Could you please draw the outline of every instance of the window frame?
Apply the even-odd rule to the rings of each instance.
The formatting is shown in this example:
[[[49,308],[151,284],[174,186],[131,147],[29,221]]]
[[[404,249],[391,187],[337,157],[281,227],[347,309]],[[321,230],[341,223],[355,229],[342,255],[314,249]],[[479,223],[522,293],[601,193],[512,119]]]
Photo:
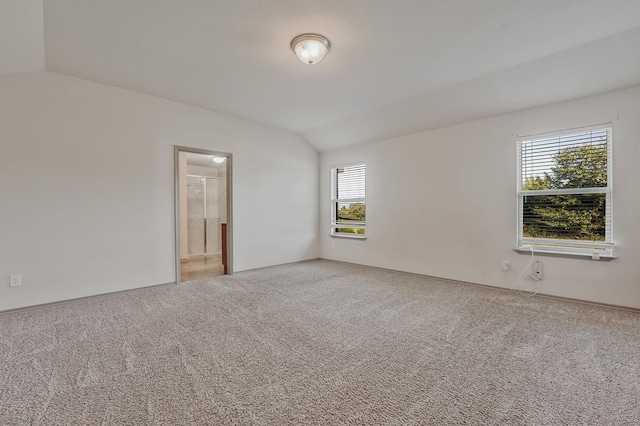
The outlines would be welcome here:
[[[363,240],[367,238],[366,211],[367,169],[365,160],[351,163],[335,165],[331,167],[331,202],[330,225],[330,237],[358,239]],[[338,169],[362,165],[364,168],[364,197],[360,197],[345,199],[338,199]],[[346,203],[363,203],[365,206],[365,219],[362,224],[350,224],[347,226],[338,222],[337,213],[339,203]],[[347,228],[364,229],[364,234],[345,233],[337,232],[337,228]]]
[[[516,185],[517,199],[517,232],[516,251],[530,252],[534,251],[543,253],[576,256],[588,256],[594,259],[605,258],[615,258],[613,251],[615,247],[613,236],[613,186],[612,123],[602,124],[516,137],[516,155],[517,177]],[[545,190],[523,190],[522,149],[523,143],[532,141],[602,130],[606,130],[607,134],[606,146],[607,152],[607,187],[580,188],[569,188]],[[589,194],[605,193],[605,241],[594,242],[583,240],[564,240],[527,237],[523,236],[524,230],[523,208],[526,195],[527,196]],[[559,246],[559,241],[563,242]]]

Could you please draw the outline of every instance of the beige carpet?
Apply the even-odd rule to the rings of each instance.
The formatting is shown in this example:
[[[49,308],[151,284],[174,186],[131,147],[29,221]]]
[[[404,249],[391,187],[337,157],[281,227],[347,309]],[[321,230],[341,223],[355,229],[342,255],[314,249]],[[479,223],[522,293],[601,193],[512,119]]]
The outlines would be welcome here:
[[[0,315],[0,425],[213,425],[236,424],[279,425],[293,424],[432,425],[640,425],[640,314],[543,298],[526,298],[510,292],[444,282],[415,276],[322,261],[311,261],[193,282]]]

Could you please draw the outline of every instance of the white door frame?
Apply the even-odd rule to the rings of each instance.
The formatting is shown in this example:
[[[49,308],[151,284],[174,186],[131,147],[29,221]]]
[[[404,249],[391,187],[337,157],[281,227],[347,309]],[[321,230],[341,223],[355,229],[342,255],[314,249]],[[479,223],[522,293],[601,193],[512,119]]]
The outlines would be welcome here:
[[[175,145],[174,150],[174,213],[175,221],[174,225],[175,229],[175,257],[176,283],[179,284],[181,275],[180,254],[180,196],[179,173],[179,152],[203,154],[222,157],[226,157],[227,207],[227,243],[226,247],[227,261],[227,275],[233,275],[233,242],[232,187],[232,154],[223,152],[203,149],[186,147]]]

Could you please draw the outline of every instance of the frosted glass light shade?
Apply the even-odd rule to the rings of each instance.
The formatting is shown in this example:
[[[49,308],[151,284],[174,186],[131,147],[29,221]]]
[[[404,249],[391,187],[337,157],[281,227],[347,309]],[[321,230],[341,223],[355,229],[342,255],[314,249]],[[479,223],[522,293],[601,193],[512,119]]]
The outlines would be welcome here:
[[[330,45],[329,40],[323,36],[316,34],[303,34],[294,38],[291,43],[291,47],[294,52],[301,62],[311,65],[320,62],[328,52]]]
[[[213,162],[218,163],[216,164],[220,164],[224,162],[225,162],[225,157],[223,157],[213,156]]]

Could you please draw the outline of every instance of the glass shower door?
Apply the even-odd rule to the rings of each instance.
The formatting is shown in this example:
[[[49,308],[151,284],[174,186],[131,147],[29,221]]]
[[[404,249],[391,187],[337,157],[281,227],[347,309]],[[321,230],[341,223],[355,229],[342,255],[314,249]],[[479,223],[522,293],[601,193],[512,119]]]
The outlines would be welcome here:
[[[211,178],[207,177],[205,187],[206,195],[206,253],[220,253],[222,249],[221,224],[226,222],[226,179],[222,178]]]
[[[205,199],[205,182],[204,178],[193,176],[187,176],[187,211],[188,255],[201,255],[205,253]]]

